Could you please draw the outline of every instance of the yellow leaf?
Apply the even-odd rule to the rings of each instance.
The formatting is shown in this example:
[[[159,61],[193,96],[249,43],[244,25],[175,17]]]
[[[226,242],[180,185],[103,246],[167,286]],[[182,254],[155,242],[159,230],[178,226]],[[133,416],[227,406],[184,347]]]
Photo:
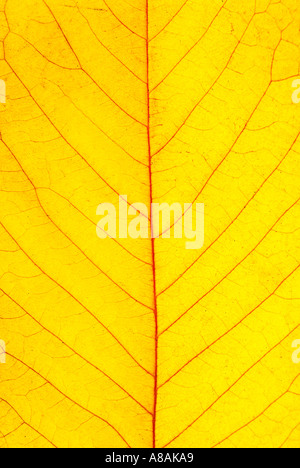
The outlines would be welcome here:
[[[0,447],[188,447],[300,447],[299,366],[292,361],[293,343],[299,339],[299,140],[300,106],[292,100],[300,64],[300,4],[292,0],[75,0],[0,0],[0,77],[6,84],[6,103],[0,103],[0,340],[7,354],[0,366]],[[122,194],[128,195],[128,203],[205,203],[205,242],[202,250],[187,250],[184,239],[98,239],[96,208],[101,202],[117,205]]]

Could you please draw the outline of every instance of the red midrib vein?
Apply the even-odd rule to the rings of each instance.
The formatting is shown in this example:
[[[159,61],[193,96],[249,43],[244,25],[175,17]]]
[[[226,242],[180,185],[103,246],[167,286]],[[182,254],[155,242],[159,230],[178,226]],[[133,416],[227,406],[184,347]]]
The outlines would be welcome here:
[[[155,247],[155,241],[153,236],[152,215],[151,211],[150,211],[151,235],[152,268],[153,286],[153,300],[154,322],[154,379],[153,402],[152,425],[153,448],[156,448],[156,420],[157,398],[157,379],[158,345],[158,327],[157,304],[156,279]],[[147,89],[147,127],[148,149],[149,184],[150,188],[150,209],[151,209],[153,198],[152,169],[151,135],[150,134],[150,94],[149,71],[149,15],[148,0],[146,0],[146,69],[147,77],[146,81]]]

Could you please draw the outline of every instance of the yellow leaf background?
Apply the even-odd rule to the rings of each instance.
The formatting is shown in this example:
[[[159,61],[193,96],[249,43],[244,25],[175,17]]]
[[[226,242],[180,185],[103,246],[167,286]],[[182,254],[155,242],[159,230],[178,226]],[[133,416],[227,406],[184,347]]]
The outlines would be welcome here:
[[[0,104],[0,338],[6,342],[6,364],[0,364],[0,447],[289,447],[300,447],[299,367],[292,362],[292,342],[299,337],[299,150],[300,107],[292,103],[293,82],[300,75],[300,4],[292,0],[25,0],[0,0],[0,76],[7,85],[7,104]],[[96,235],[96,207],[103,202],[118,203],[118,194],[127,194],[129,202],[205,203],[205,244],[202,250],[185,250],[185,240],[163,239],[98,239]]]

